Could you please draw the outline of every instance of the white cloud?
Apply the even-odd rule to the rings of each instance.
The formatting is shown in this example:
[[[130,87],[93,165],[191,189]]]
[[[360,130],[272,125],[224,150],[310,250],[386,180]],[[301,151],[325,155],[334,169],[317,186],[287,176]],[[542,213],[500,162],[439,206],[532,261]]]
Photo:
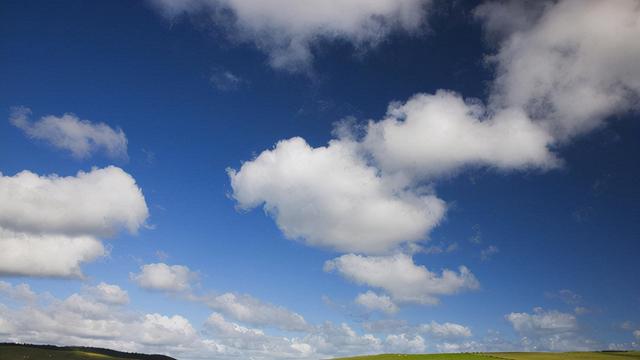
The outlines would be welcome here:
[[[418,331],[442,338],[448,338],[469,337],[473,335],[470,328],[466,326],[458,324],[448,322],[442,323],[438,323],[434,321],[428,324],[424,324],[420,325]]]
[[[391,334],[386,337],[385,341],[385,345],[388,351],[399,353],[420,353],[425,352],[426,348],[425,340],[419,335],[415,335],[412,337],[406,334]]]
[[[352,254],[347,254],[329,261],[325,262],[325,271],[336,271],[348,279],[358,283],[382,289],[389,293],[395,302],[408,302],[422,304],[437,304],[439,295],[451,295],[464,290],[477,289],[479,284],[474,275],[465,267],[461,266],[457,272],[446,269],[440,275],[430,271],[424,266],[416,265],[410,256],[403,254],[397,254],[388,256],[370,257]]]
[[[511,2],[496,2],[478,8],[476,15],[482,19],[492,39],[498,41],[492,61],[496,66],[496,75],[487,105],[447,91],[416,95],[404,103],[391,103],[384,119],[369,122],[361,136],[343,126],[335,131],[339,136],[324,147],[311,147],[301,138],[284,139],[272,150],[263,151],[256,159],[244,163],[238,171],[229,170],[234,199],[243,210],[263,206],[288,238],[299,239],[310,245],[332,248],[339,251],[379,255],[392,253],[404,244],[425,240],[430,230],[439,224],[445,212],[444,202],[434,196],[429,182],[468,168],[485,167],[501,170],[548,169],[562,164],[552,151],[570,139],[602,125],[608,116],[639,109],[640,85],[640,29],[637,20],[640,9],[635,0],[622,0],[618,2],[562,0],[544,5],[521,6]],[[446,269],[441,277],[416,264],[406,255],[367,258],[351,253],[327,263],[353,281],[386,290],[394,302],[436,303],[437,296],[479,286],[470,271],[463,266],[458,273]],[[408,273],[382,274],[377,263],[407,267]],[[184,4],[174,3],[174,14],[186,11]],[[420,286],[406,286],[414,283],[428,284],[422,292]],[[488,248],[484,258],[497,250]],[[199,7],[202,3],[192,2],[190,6]],[[556,345],[567,339],[556,339]],[[360,271],[364,267],[374,272]]]
[[[375,333],[401,333],[416,332],[414,328],[408,324],[407,320],[392,318],[386,318],[384,319],[375,320],[369,321],[364,321],[361,325],[364,331]]]
[[[490,59],[497,64],[497,76],[494,84],[492,101],[496,107],[522,107],[561,141],[586,132],[603,125],[605,119],[612,115],[640,109],[638,98],[640,93],[640,44],[637,40],[640,36],[640,27],[637,20],[640,15],[640,7],[636,0],[607,1],[603,0],[563,0],[555,3],[549,2],[542,6],[524,7],[514,2],[494,2],[481,6],[477,11],[477,16],[482,19],[488,31],[501,34],[498,52]],[[503,22],[505,18],[519,19],[516,26],[511,22]]]
[[[88,172],[78,172],[76,176],[61,177],[56,175],[40,176],[29,171],[23,171],[13,176],[5,176],[0,173],[0,243],[6,251],[0,252],[0,274],[9,275],[70,277],[82,277],[81,264],[91,261],[108,253],[98,237],[114,235],[117,231],[123,228],[134,234],[143,225],[148,217],[148,210],[143,194],[131,176],[119,168],[111,166],[102,169],[94,168]]]
[[[100,282],[97,286],[88,288],[88,292],[92,294],[97,300],[108,304],[112,304],[116,305],[121,304],[125,304],[129,302],[129,298],[128,293],[117,285]]]
[[[0,254],[0,275],[12,275],[46,277],[82,277],[81,265],[106,255],[107,252],[102,243],[94,237],[86,236],[46,235],[14,232],[0,228],[0,246],[3,250]]]
[[[38,294],[38,301],[21,304],[10,308],[0,303],[0,324],[8,324],[10,331],[6,337],[7,341],[34,343],[53,343],[61,345],[86,346],[98,346],[133,351],[175,353],[180,352],[180,347],[198,346],[198,335],[187,319],[179,315],[167,316],[159,314],[138,314],[113,303],[97,301],[90,290],[86,295],[75,293],[62,300],[47,294]]]
[[[221,313],[213,313],[205,320],[203,328],[197,329],[185,316],[154,313],[140,313],[132,310],[123,302],[104,297],[102,289],[109,287],[108,293],[112,295],[119,286],[101,283],[93,287],[84,287],[82,292],[60,299],[46,293],[35,294],[25,283],[16,285],[0,281],[0,293],[20,301],[6,305],[0,300],[0,332],[6,341],[32,343],[52,343],[63,345],[104,347],[133,352],[160,353],[183,359],[263,359],[314,359],[397,351],[419,352],[426,348],[423,337],[413,333],[386,334],[384,340],[370,334],[359,334],[347,324],[334,324],[330,322],[307,326],[305,333],[298,337],[291,337],[272,335],[259,328],[245,326],[225,319]]]
[[[313,59],[313,44],[320,40],[345,40],[362,49],[376,45],[394,31],[399,30],[411,33],[417,32],[422,25],[430,0],[385,0],[371,1],[367,0],[311,1],[301,2],[293,0],[152,0],[157,8],[166,16],[172,19],[182,14],[203,15],[215,25],[226,24],[229,35],[239,40],[253,43],[258,48],[268,54],[270,66],[292,72],[309,70]]]
[[[436,344],[436,348],[438,352],[443,353],[449,353],[472,352],[477,352],[484,346],[474,341],[464,341],[466,342],[455,343],[451,342],[447,342]]]
[[[505,316],[514,327],[521,338],[512,340],[497,331],[489,330],[484,337],[476,340],[470,340],[465,337],[456,341],[450,338],[440,343],[435,344],[437,351],[447,353],[456,352],[512,352],[533,351],[556,352],[579,351],[591,351],[602,349],[603,345],[582,335],[577,325],[569,318],[572,314],[566,314],[555,311],[547,311],[537,308],[533,314],[521,313],[513,313]]]
[[[638,330],[633,331],[633,336],[638,340],[640,340],[640,329]]]
[[[10,283],[4,281],[0,281],[0,294],[3,294],[11,298],[19,301],[30,302],[36,300],[36,293],[31,289],[29,285],[24,283],[16,285],[15,286]]]
[[[385,295],[379,295],[372,291],[368,291],[358,295],[355,300],[356,303],[364,307],[369,310],[376,310],[384,312],[388,314],[392,314],[398,312],[398,307],[392,300],[389,296]]]
[[[389,172],[400,172],[421,179],[444,175],[459,169],[471,166],[487,166],[501,169],[550,168],[557,165],[557,160],[548,148],[553,139],[543,128],[530,121],[525,113],[516,109],[506,109],[491,114],[479,102],[465,101],[458,94],[441,90],[433,95],[421,94],[415,95],[405,103],[390,103],[386,118],[380,121],[370,121],[368,125],[362,146],[371,153],[382,170]]]
[[[554,311],[546,311],[541,308],[535,308],[533,314],[525,313],[509,313],[505,317],[517,332],[523,335],[555,334],[575,331],[577,328],[577,322],[575,316],[571,314]]]
[[[214,313],[209,316],[206,322],[207,325],[215,330],[217,334],[223,337],[246,337],[251,338],[264,337],[265,335],[263,331],[259,329],[254,329],[245,327],[235,323],[229,322],[219,313]]]
[[[328,146],[313,148],[300,138],[294,138],[277,143],[275,149],[262,152],[256,159],[244,163],[238,171],[228,170],[233,190],[233,195],[241,208],[250,209],[261,205],[275,220],[279,227],[288,238],[296,239],[300,238],[310,245],[325,247],[347,252],[382,253],[407,241],[417,241],[423,239],[429,230],[439,223],[445,212],[444,202],[432,195],[420,194],[402,189],[390,179],[379,176],[377,169],[367,165],[357,152],[353,143],[339,140],[331,141]]]
[[[338,325],[328,322],[316,326],[312,333],[304,337],[303,341],[313,347],[318,355],[321,355],[334,357],[361,354],[379,353],[384,351],[383,342],[378,338],[370,334],[358,335],[347,323],[342,323]]]
[[[196,337],[196,332],[187,319],[179,315],[174,315],[170,317],[155,313],[153,314],[146,314],[142,323],[143,332],[141,341],[145,344],[172,345],[179,345]]]
[[[10,121],[13,125],[21,129],[29,138],[45,141],[55,147],[70,151],[75,158],[86,158],[99,151],[105,152],[109,157],[127,159],[127,139],[123,131],[119,128],[115,130],[104,123],[94,123],[90,121],[79,119],[76,115],[68,113],[60,117],[49,115],[43,117],[39,120],[34,122],[29,121],[30,109],[23,107],[12,108]]]
[[[428,254],[433,254],[450,253],[454,252],[459,249],[459,245],[456,241],[445,246],[445,244],[441,243],[433,245],[428,246],[423,248],[421,247],[417,249],[418,252],[422,252]]]
[[[191,271],[188,267],[181,265],[168,265],[164,263],[155,263],[142,265],[138,274],[130,273],[130,278],[140,286],[145,289],[151,290],[175,292],[187,291],[191,288],[191,284],[197,277],[197,273]]]
[[[309,326],[302,316],[283,307],[263,302],[251,296],[231,293],[226,293],[218,296],[210,296],[199,298],[199,300],[204,302],[212,309],[222,312],[236,320],[254,325],[271,326],[290,331],[304,331],[309,329]]]
[[[0,173],[0,227],[19,232],[76,235],[110,236],[122,227],[134,234],[143,224],[148,216],[148,210],[141,190],[131,176],[118,167],[110,166],[103,168],[94,168],[88,172],[79,171],[75,176],[62,177],[57,175],[41,176],[26,170],[12,176],[5,176]]]
[[[3,335],[8,335],[15,331],[11,323],[1,317],[0,318],[0,334]],[[1,305],[0,307],[0,314],[5,311]]]

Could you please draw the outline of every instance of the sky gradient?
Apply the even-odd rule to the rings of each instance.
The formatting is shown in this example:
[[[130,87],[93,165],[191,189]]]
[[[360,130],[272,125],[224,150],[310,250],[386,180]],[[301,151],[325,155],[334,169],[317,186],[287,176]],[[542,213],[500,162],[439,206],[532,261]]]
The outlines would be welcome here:
[[[152,1],[6,1],[0,4],[0,164],[0,341],[100,346],[129,351],[163,353],[182,359],[317,359],[356,354],[389,352],[536,351],[640,349],[640,287],[638,283],[640,146],[640,1],[454,2],[419,0],[344,1],[156,0]]]

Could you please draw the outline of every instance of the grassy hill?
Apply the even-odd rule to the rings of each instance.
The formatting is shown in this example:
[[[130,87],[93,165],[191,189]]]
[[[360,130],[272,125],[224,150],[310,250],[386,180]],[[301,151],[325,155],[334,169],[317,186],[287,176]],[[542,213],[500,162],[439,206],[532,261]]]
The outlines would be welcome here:
[[[107,349],[84,347],[60,347],[48,345],[36,345],[20,344],[4,343],[0,345],[0,359],[3,360],[98,360],[176,360],[173,358],[162,355],[154,355],[131,353],[121,352]]]
[[[628,351],[622,351],[620,352],[579,352],[557,353],[495,353],[461,354],[430,354],[418,355],[396,354],[389,354],[344,358],[341,360],[440,360],[493,360],[497,359],[510,360],[636,360],[640,360],[640,352]]]

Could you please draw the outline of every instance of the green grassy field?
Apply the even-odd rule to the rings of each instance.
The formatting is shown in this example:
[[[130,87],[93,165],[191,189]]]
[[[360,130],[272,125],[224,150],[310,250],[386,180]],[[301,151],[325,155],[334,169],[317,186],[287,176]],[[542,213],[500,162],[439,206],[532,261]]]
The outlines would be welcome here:
[[[640,360],[640,352],[570,352],[568,353],[494,353],[472,354],[431,354],[417,355],[395,354],[389,354],[344,358],[341,360],[439,360],[489,360],[493,359],[516,360],[632,360],[636,359]]]
[[[172,358],[160,355],[152,355],[125,353],[106,349],[66,347],[40,346],[15,344],[0,344],[0,360],[176,360]]]

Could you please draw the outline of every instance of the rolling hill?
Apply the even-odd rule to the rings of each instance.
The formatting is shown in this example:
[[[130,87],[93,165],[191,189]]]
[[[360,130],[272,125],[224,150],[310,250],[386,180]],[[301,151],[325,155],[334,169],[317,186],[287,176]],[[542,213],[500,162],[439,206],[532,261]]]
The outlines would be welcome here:
[[[0,360],[12,360],[16,359],[25,360],[90,360],[177,360],[173,358],[165,355],[129,353],[116,351],[107,349],[87,347],[61,347],[48,345],[15,344],[13,343],[2,343],[0,346]]]

